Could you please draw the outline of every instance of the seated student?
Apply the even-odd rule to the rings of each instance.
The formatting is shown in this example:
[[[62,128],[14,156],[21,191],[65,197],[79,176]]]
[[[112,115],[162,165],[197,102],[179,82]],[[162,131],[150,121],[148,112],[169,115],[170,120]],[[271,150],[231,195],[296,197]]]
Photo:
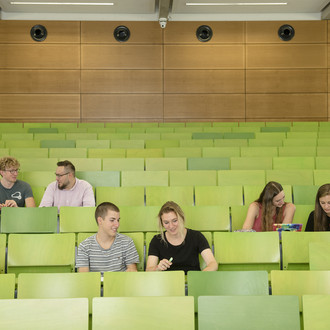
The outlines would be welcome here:
[[[258,199],[250,204],[246,218],[242,230],[250,230],[252,229],[258,232],[265,231],[273,231],[273,223],[292,223],[296,207],[291,203],[284,202],[285,196],[282,186],[276,182],[271,181],[266,184]]]
[[[158,215],[158,222],[161,234],[154,236],[150,243],[146,269],[146,271],[184,270],[186,274],[189,270],[200,270],[199,258],[200,253],[206,264],[204,271],[217,271],[218,265],[213,255],[209,245],[205,237],[198,231],[185,228],[185,216],[179,205],[172,201],[167,201],[161,208]]]
[[[57,206],[59,211],[61,206],[95,206],[95,200],[92,186],[85,180],[81,180],[75,177],[75,167],[70,161],[66,160],[57,163],[57,167],[55,175],[57,180],[49,184],[44,194],[39,207],[46,207]]]
[[[118,233],[120,214],[119,208],[115,205],[109,202],[105,202],[98,205],[95,212],[95,218],[98,225],[98,232],[94,235],[88,238],[81,243],[78,248],[78,252],[76,262],[76,267],[78,268],[78,272],[83,272],[128,271],[137,271],[137,265],[139,262],[139,256],[133,241],[130,237]]]
[[[0,159],[0,172],[1,176],[0,187],[0,207],[35,207],[35,203],[33,195],[32,190],[29,184],[23,181],[17,179],[19,171],[20,164],[15,158],[11,157],[4,157]]]
[[[305,231],[330,231],[330,184],[324,184],[319,188],[316,196],[315,205],[315,210],[310,213],[307,223]]]

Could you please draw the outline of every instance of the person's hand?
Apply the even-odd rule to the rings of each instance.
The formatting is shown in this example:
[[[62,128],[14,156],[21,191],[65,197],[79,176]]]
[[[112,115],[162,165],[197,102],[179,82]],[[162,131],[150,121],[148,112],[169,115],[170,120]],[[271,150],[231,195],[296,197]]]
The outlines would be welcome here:
[[[4,204],[2,205],[5,207],[18,207],[16,202],[13,200],[6,200]]]
[[[167,259],[162,259],[159,263],[157,267],[157,270],[162,271],[164,271],[168,269],[172,264],[172,262]]]

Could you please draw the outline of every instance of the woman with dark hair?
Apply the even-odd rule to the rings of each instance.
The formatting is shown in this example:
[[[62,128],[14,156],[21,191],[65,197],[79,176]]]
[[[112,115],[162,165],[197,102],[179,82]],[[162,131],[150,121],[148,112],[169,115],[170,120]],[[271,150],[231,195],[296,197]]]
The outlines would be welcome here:
[[[285,203],[285,194],[282,187],[278,182],[271,181],[266,184],[258,199],[250,204],[246,218],[242,230],[250,230],[252,229],[258,232],[265,231],[273,231],[273,223],[292,223],[296,207],[291,203]]]
[[[155,235],[151,241],[149,247],[146,271],[184,270],[186,274],[189,270],[200,270],[199,258],[200,253],[205,262],[206,266],[202,271],[215,271],[219,268],[207,241],[203,234],[198,231],[192,230],[185,227],[185,215],[179,205],[172,201],[167,201],[161,208],[158,215],[158,222],[160,231],[160,235]]]
[[[310,213],[306,227],[305,231],[330,231],[330,184],[324,184],[319,188],[316,196],[315,205],[315,210]]]

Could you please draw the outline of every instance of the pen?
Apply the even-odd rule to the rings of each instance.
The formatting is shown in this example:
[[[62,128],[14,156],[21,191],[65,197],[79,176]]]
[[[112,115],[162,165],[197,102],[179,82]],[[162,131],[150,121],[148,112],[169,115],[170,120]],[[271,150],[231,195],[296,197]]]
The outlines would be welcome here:
[[[169,260],[169,262],[172,262],[173,261],[173,257],[172,256]]]

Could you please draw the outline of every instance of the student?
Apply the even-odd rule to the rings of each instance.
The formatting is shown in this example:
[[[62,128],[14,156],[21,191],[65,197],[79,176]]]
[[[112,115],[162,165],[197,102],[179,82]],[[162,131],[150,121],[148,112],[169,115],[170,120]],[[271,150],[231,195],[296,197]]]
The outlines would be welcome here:
[[[307,223],[305,231],[330,231],[330,184],[324,184],[319,188],[316,196],[315,205],[315,210],[310,213]]]
[[[20,169],[19,170],[20,164],[15,158],[11,157],[4,157],[0,159],[0,173],[1,177],[0,186],[0,208],[5,207],[35,207],[35,203],[31,187],[28,183],[17,179]]]
[[[273,223],[292,223],[296,207],[291,203],[284,202],[285,196],[282,186],[278,183],[272,181],[267,183],[260,195],[258,199],[250,204],[246,218],[242,230],[250,230],[252,229],[258,232],[265,231],[273,231]]]
[[[95,218],[98,225],[98,232],[94,235],[81,242],[78,248],[78,252],[76,262],[76,267],[78,268],[78,272],[83,272],[128,271],[137,271],[137,265],[139,262],[139,256],[133,241],[130,237],[118,233],[120,214],[119,208],[115,205],[108,202],[104,202],[97,206],[95,213]]]
[[[200,270],[199,258],[200,253],[206,264],[206,268],[202,271],[217,271],[218,265],[213,255],[209,245],[205,237],[198,231],[185,228],[185,216],[179,205],[172,201],[167,201],[161,208],[158,215],[158,222],[160,230],[160,234],[154,236],[150,243],[146,269],[146,271],[184,270],[186,274],[189,270]]]

